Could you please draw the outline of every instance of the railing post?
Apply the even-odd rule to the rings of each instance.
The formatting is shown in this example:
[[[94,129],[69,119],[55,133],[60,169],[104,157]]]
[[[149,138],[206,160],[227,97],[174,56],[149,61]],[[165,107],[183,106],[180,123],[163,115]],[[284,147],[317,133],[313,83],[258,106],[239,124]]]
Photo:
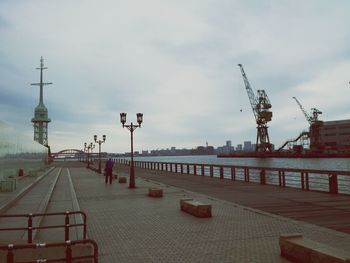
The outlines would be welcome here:
[[[205,171],[203,163],[201,166],[201,175],[204,176],[205,176]]]
[[[65,220],[65,241],[68,241],[69,239],[69,229],[70,231],[69,226],[69,211],[66,211]]]
[[[213,165],[210,165],[210,177],[213,177]]]
[[[72,263],[72,255],[71,242],[70,240],[66,240],[66,262],[68,263]]]
[[[28,243],[32,243],[32,220],[33,214],[31,213],[29,213],[28,218]]]
[[[158,162],[157,165],[157,170],[161,170],[158,168],[160,168],[160,164]]]
[[[301,186],[302,190],[305,190],[305,183],[304,176],[304,172],[301,172]]]
[[[7,263],[14,263],[14,259],[13,248],[14,245],[13,244],[9,244],[8,247],[7,259]]]
[[[187,164],[187,174],[190,174],[190,166],[191,165]]]
[[[173,165],[174,164],[170,163],[170,172],[173,172]]]
[[[279,169],[278,174],[279,182],[279,186],[282,186],[282,181],[281,172]]]
[[[234,180],[235,182],[236,178],[236,171],[235,167],[231,167],[231,180]]]
[[[183,164],[181,162],[180,167],[181,174],[183,174]]]
[[[244,172],[245,182],[249,182],[250,180],[249,168],[244,168]]]
[[[286,185],[285,175],[285,171],[282,171],[282,186],[285,187]]]
[[[266,183],[266,174],[265,169],[261,169],[260,174],[260,184],[265,185]]]
[[[175,173],[178,173],[178,165],[179,164],[175,163]]]
[[[333,173],[335,174],[330,174],[328,175],[329,183],[329,193],[333,194],[337,194],[338,192],[338,185],[337,174]]]
[[[309,191],[309,177],[307,171],[305,174],[305,178],[306,190]]]
[[[221,165],[220,168],[220,179],[223,179],[224,177],[223,171],[223,167]]]
[[[195,163],[193,166],[193,174],[196,175],[197,175],[197,167]]]

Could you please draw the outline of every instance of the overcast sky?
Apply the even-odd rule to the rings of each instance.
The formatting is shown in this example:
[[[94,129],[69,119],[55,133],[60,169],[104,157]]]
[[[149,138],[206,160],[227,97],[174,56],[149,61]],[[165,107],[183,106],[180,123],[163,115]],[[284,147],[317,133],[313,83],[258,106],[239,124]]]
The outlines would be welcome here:
[[[233,145],[249,140],[254,142],[256,138],[256,124],[238,65],[242,63],[254,91],[264,88],[272,104],[273,118],[269,125],[270,140],[277,146],[308,128],[308,123],[292,97],[296,96],[309,113],[312,106],[322,110],[322,120],[349,119],[350,82],[350,1],[302,0],[241,1],[227,0],[99,0],[0,0],[0,119],[31,136],[33,132],[31,120],[38,102],[39,88],[29,84],[40,81],[38,67],[42,55],[48,68],[44,73],[44,81],[54,83],[44,88],[44,101],[52,121],[49,125],[49,143],[54,151],[70,148],[82,149],[84,142],[92,142],[94,134],[108,136],[102,150],[110,152],[124,152],[130,150],[130,132],[120,125],[119,112],[127,112],[127,122],[136,122],[136,112],[144,112],[144,124],[134,132],[135,151],[168,148],[172,146],[191,148],[207,143],[216,147],[225,144],[225,140],[232,140]]]

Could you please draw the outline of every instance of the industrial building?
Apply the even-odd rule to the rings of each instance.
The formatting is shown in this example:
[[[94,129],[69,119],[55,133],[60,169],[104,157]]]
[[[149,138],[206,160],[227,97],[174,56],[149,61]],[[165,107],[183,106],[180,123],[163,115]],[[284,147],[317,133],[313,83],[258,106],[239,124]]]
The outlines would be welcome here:
[[[350,153],[350,119],[345,120],[325,121],[319,126],[318,148],[325,152],[334,153],[332,152],[343,153]]]

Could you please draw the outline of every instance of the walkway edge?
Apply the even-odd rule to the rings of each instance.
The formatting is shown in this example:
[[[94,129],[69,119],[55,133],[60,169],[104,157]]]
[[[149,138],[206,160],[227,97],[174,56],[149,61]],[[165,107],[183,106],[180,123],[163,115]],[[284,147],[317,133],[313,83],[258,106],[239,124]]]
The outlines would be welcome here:
[[[15,203],[23,196],[29,191],[39,182],[48,174],[52,172],[51,171],[55,169],[55,167],[51,167],[48,171],[46,171],[32,183],[27,186],[20,191],[15,195],[10,197],[2,203],[5,203],[0,206],[0,213],[3,213],[8,209]]]
[[[71,194],[73,209],[75,211],[81,211],[74,186],[72,181],[70,171],[68,167],[67,169],[68,174],[68,178],[70,189]],[[76,224],[83,224],[84,222],[84,221],[81,214],[77,214],[73,216]],[[81,227],[75,232],[76,234],[76,239],[84,239],[83,232],[81,228]],[[87,234],[86,237],[84,238],[87,238]]]

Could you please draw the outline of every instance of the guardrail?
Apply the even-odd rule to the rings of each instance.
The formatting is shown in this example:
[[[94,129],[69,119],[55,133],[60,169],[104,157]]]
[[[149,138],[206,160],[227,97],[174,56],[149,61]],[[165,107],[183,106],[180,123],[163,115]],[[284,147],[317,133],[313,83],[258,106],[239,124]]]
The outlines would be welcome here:
[[[253,182],[263,184],[276,185],[282,187],[289,187],[298,188],[307,191],[317,191],[328,192],[332,194],[344,193],[345,194],[350,194],[350,171],[327,170],[307,169],[285,168],[262,167],[212,164],[184,163],[140,161],[134,161],[134,166],[138,168],[185,174],[205,176],[222,179],[239,180],[246,182]],[[126,159],[114,159],[114,162],[130,166],[130,161]]]
[[[0,228],[0,232],[5,231],[11,231],[26,230],[28,234],[27,235],[27,242],[32,244],[33,240],[33,231],[40,229],[63,228],[65,232],[65,241],[68,241],[70,238],[70,227],[83,227],[83,238],[86,239],[86,231],[87,227],[86,220],[86,214],[81,211],[67,211],[65,212],[43,213],[16,214],[8,214],[0,215],[0,218],[28,218],[27,223],[27,227],[5,228]],[[64,216],[64,224],[60,225],[38,226],[33,226],[33,220],[35,217],[58,216]],[[82,215],[83,219],[83,223],[74,224],[70,224],[70,220],[69,216],[77,214]]]
[[[65,258],[47,259],[42,259],[27,261],[21,261],[21,263],[44,262],[66,262],[68,263],[77,262],[76,260],[92,259],[94,263],[98,263],[98,247],[95,241],[87,239],[83,240],[78,240],[72,241],[68,240],[64,242],[60,243],[51,243],[45,244],[47,243],[31,244],[14,244],[4,245],[0,246],[0,251],[7,251],[6,258],[6,263],[14,263],[14,255],[16,250],[31,249],[45,248],[66,247],[65,254]],[[91,244],[93,247],[93,255],[81,256],[77,256],[73,257],[72,252],[72,246],[81,244]],[[81,262],[86,262],[84,261],[78,261]]]

